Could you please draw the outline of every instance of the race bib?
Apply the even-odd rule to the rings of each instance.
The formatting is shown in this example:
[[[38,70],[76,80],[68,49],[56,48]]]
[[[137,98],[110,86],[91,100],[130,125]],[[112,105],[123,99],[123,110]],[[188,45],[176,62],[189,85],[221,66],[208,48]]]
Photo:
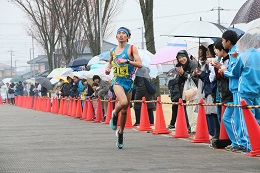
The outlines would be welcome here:
[[[113,69],[114,76],[119,77],[127,77],[128,75],[128,65],[126,64],[123,66],[114,66]]]

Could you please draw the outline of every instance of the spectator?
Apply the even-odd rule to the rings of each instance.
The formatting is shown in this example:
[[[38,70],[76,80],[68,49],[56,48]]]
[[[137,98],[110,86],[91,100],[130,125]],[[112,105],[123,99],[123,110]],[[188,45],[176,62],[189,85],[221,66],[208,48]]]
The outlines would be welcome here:
[[[16,85],[17,89],[16,87],[18,94],[18,95],[23,96],[23,89],[24,91],[23,86],[21,81],[19,81],[17,87]]]
[[[194,71],[193,75],[199,77],[198,86],[198,101],[202,99],[204,100],[204,103],[209,104],[213,103],[212,91],[211,84],[215,79],[216,78],[215,73],[214,67],[207,63],[207,57],[212,57],[211,53],[206,47],[202,46],[199,47],[199,51],[201,54],[199,61],[200,59],[200,68],[198,68]],[[205,109],[207,118],[209,133],[212,137],[213,136],[216,134],[213,115],[215,118],[216,114],[216,107],[210,106],[206,106]]]
[[[94,120],[96,118],[97,112],[97,107],[98,103],[97,98],[98,98],[98,94],[100,90],[98,83],[93,82],[95,83],[92,84],[92,88],[94,92],[93,93],[91,96],[93,100],[92,99],[93,110],[94,108],[95,117]]]
[[[94,94],[94,89],[93,91],[92,86],[89,85],[87,79],[82,79],[82,82],[84,86],[84,92],[83,90],[84,99],[86,98],[90,98],[88,97],[92,96],[93,92]]]
[[[32,83],[28,83],[30,84],[29,92],[29,96],[35,96],[35,87]]]
[[[94,75],[93,78],[92,77],[94,83],[98,83],[99,87],[98,97],[99,96],[102,98],[100,99],[107,100],[108,100],[108,95],[109,87],[110,85],[106,82],[101,79],[98,75]],[[105,119],[107,111],[108,102],[102,102],[102,106],[104,114],[104,119]]]
[[[80,77],[74,76],[73,79],[73,92],[74,92],[76,97],[79,97],[81,92],[83,92],[84,88],[83,84],[82,83],[81,79],[78,78]]]
[[[136,77],[134,81],[135,90],[134,97],[135,100],[142,100],[143,97],[145,97],[147,101],[155,100],[154,99],[154,95],[150,94],[147,89],[144,81],[145,79],[144,75],[145,76],[149,77],[149,71],[146,71],[144,67],[141,68],[136,71]],[[136,102],[135,101],[134,106],[136,121],[134,125],[134,126],[138,126],[140,123],[141,107],[142,103],[140,102]],[[149,119],[150,125],[153,125],[154,123],[154,118],[153,111],[155,108],[155,103],[147,103],[147,108]],[[148,73],[147,74],[147,75],[144,74]],[[148,67],[147,69],[149,70]],[[146,79],[149,80],[151,79]]]
[[[47,88],[46,88],[42,86],[40,92],[42,97],[47,97],[47,94],[48,92]]]
[[[61,78],[60,80],[61,84],[60,89],[61,87],[60,91],[60,95],[63,97],[69,97],[70,95],[70,88],[71,90],[70,85],[68,82],[65,78]]]
[[[8,90],[8,94],[9,104],[15,104],[14,101],[15,86],[15,85],[13,82],[9,85]]]
[[[178,79],[178,83],[180,87],[180,91],[181,95],[183,93],[184,85],[185,81],[190,77],[191,77],[191,75],[197,67],[198,64],[193,61],[190,60],[187,51],[183,50],[182,50],[177,53],[177,57],[176,57],[178,62],[176,66],[177,68],[179,78]],[[185,112],[187,127],[188,129],[188,133],[191,133],[191,128],[189,123],[188,114],[187,116],[186,106],[184,108]],[[197,83],[197,78],[192,78],[192,79],[196,85]],[[184,102],[185,103],[186,103],[185,99]]]

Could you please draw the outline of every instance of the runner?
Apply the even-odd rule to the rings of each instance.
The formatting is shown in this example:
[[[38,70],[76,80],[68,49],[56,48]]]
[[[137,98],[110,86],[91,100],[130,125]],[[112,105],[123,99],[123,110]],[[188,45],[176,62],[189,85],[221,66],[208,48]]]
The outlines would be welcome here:
[[[110,127],[114,130],[118,129],[117,128],[118,113],[121,112],[120,126],[119,130],[117,130],[116,134],[118,138],[116,144],[116,146],[120,149],[124,148],[123,139],[123,134],[127,116],[127,110],[130,103],[131,98],[132,94],[133,81],[132,77],[134,76],[136,67],[142,68],[142,63],[140,58],[136,47],[127,43],[131,35],[130,30],[124,27],[120,27],[117,31],[116,37],[118,41],[118,46],[114,48],[110,51],[110,60],[106,69],[106,75],[110,74],[111,69],[113,66],[113,71],[114,77],[112,81],[112,87],[119,101],[119,102],[115,108],[112,113],[112,117],[110,121]]]

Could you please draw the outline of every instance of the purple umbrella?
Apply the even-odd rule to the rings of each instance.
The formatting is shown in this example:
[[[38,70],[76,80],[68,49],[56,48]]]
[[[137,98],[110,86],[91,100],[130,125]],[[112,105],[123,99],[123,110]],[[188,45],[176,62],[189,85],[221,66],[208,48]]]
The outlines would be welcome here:
[[[247,0],[242,6],[237,13],[232,22],[231,25],[235,24],[244,23],[249,23],[251,21],[256,20],[254,19],[260,18],[260,1],[258,0]]]

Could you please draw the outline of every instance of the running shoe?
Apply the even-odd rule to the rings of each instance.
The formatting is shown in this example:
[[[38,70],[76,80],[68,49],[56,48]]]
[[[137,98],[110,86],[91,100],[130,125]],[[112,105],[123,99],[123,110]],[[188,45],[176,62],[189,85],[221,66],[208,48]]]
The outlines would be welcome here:
[[[234,147],[230,150],[233,152],[240,153],[246,150],[247,149],[243,146],[239,145]]]
[[[229,145],[224,148],[228,151],[229,151],[234,147],[231,145]]]
[[[115,115],[115,110],[113,110],[112,113],[112,117],[110,121],[110,126],[112,130],[116,130],[117,128],[117,124],[118,116]]]
[[[117,138],[116,146],[120,149],[122,149],[124,147],[123,140],[123,134],[121,134],[120,135],[119,130],[117,130],[116,135],[118,139]]]

